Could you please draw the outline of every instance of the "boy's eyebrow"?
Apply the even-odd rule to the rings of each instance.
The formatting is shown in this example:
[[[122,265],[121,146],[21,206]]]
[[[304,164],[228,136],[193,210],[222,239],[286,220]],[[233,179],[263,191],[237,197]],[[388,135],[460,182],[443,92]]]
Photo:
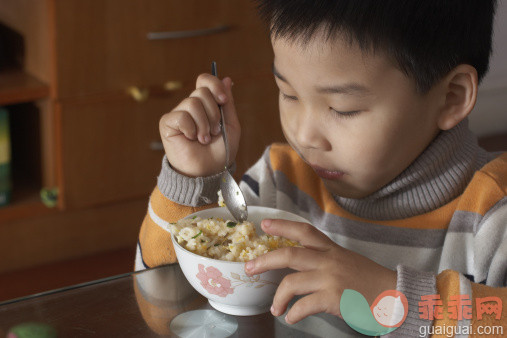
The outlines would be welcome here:
[[[337,94],[360,95],[366,95],[370,94],[370,90],[366,87],[358,83],[347,83],[349,84],[340,85],[325,87],[317,87],[317,92],[321,93],[330,94]],[[289,84],[286,78],[278,72],[273,62],[272,67],[272,71],[275,77],[279,78],[282,81]]]
[[[275,77],[279,78],[282,81],[287,83],[288,85],[289,83],[277,70],[274,63],[272,63],[272,71]]]
[[[360,84],[356,83],[346,83],[348,84],[325,87],[317,87],[317,92],[321,93],[332,94],[342,94],[353,95],[364,96],[370,94],[370,90],[364,86]]]

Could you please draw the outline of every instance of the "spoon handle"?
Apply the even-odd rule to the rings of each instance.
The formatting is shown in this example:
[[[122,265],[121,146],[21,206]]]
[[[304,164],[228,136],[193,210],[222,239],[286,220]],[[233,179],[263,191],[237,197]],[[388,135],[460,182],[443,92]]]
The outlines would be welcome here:
[[[220,124],[223,138],[225,146],[226,154],[225,170],[228,170],[227,165],[228,167],[229,159],[229,149],[228,140],[226,132],[225,122],[223,110],[221,105],[219,105],[219,107],[221,118],[221,122]],[[218,77],[217,70],[217,66],[215,61],[213,61],[212,64],[212,75]]]

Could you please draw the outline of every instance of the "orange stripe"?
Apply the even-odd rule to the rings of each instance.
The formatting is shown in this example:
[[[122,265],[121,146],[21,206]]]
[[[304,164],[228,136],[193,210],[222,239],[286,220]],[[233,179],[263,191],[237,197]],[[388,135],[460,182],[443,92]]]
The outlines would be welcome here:
[[[152,207],[156,215],[168,222],[175,222],[182,218],[186,217],[188,215],[197,211],[218,205],[210,205],[202,207],[193,207],[181,205],[174,202],[166,198],[156,186],[151,196],[150,201]]]
[[[153,267],[174,262],[176,261],[176,257],[172,243],[170,233],[166,231],[159,226],[147,215],[146,215],[141,228],[139,239],[142,252],[142,256],[143,260],[148,267]]]
[[[464,195],[470,198],[463,198],[462,201],[458,206],[458,210],[474,212],[484,215],[492,207],[507,194],[507,153],[504,153],[492,161],[487,164],[478,172],[475,175],[469,186],[465,190]]]
[[[404,228],[427,229],[443,229],[447,228],[459,201],[458,198],[452,201],[440,208],[425,214],[415,216],[410,218],[404,219],[385,221],[378,221],[362,218],[354,215],[341,208],[334,200],[332,196],[325,187],[322,181],[308,165],[286,144],[272,144],[270,152],[271,164],[273,169],[283,172],[287,177],[289,181],[311,197],[324,212],[353,220],[369,223]]]
[[[150,267],[153,267],[177,261],[172,243],[170,234],[154,222],[148,214],[146,216],[141,227],[139,238],[144,262]],[[151,196],[150,201],[153,210],[158,217],[168,222],[175,222],[184,217],[194,212],[212,207],[218,205],[214,204],[201,207],[192,207],[180,205],[166,198],[156,186]]]
[[[484,172],[480,171],[475,174],[473,179],[463,194],[466,198],[462,198],[457,208],[459,210],[474,212],[483,215],[489,210],[500,200],[505,196],[505,194],[492,178]]]
[[[505,152],[492,161],[486,165],[484,167],[481,171],[490,176],[495,180],[502,189],[505,195],[507,192],[507,152]]]

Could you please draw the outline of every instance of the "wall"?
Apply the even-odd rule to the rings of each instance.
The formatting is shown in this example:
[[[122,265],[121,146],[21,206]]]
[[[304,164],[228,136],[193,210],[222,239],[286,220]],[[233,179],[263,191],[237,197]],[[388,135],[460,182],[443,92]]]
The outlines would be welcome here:
[[[478,136],[482,136],[507,133],[507,0],[499,0],[495,21],[494,32],[493,54],[490,63],[490,69],[480,86],[479,90],[477,103],[470,117],[470,127]]]

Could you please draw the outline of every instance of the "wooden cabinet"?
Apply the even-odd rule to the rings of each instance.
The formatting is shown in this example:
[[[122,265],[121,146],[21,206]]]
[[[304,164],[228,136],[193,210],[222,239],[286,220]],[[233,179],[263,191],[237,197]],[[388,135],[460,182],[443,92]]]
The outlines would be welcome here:
[[[87,102],[63,103],[58,105],[62,118],[62,150],[63,199],[67,208],[83,207],[145,196],[151,187],[155,185],[161,162],[163,152],[152,145],[159,143],[158,122],[168,103],[162,100],[150,100],[142,104],[126,99],[119,99],[99,102]]]
[[[67,101],[58,105],[61,117],[62,133],[62,165],[64,201],[66,208],[84,207],[144,196],[155,186],[164,152],[160,142],[158,123],[162,115],[178,103],[183,94],[170,98],[150,98],[140,104],[129,98],[122,98],[97,101],[83,100]],[[236,173],[238,179],[260,156],[268,143],[272,142],[274,135],[281,137],[278,116],[272,107],[273,99],[258,100],[259,88],[269,89],[275,92],[275,86],[271,77],[239,77],[235,80],[234,93],[238,112],[243,128]]]
[[[193,84],[197,73],[209,71],[211,60],[217,60],[221,74],[238,75],[249,71],[265,69],[271,62],[270,46],[266,34],[254,12],[252,2],[245,0],[234,1],[226,0],[194,0],[190,1],[146,0],[68,0],[55,2],[56,39],[55,43],[57,68],[56,73],[56,86],[59,97],[64,99],[69,97],[107,92],[122,93],[130,86],[151,87],[162,86],[168,81],[189,81]]]
[[[271,72],[272,54],[267,32],[249,0],[191,0],[2,0],[0,4],[0,22],[22,36],[25,52],[22,66],[18,71],[37,95],[16,102],[32,101],[39,110],[39,139],[40,165],[37,184],[31,187],[30,194],[19,194],[10,206],[0,209],[0,255],[6,256],[21,244],[9,242],[9,231],[15,233],[25,251],[15,261],[17,267],[33,265],[52,260],[74,257],[123,246],[135,245],[137,231],[144,216],[149,195],[155,185],[163,154],[158,129],[158,119],[194,89],[197,74],[210,71],[211,60],[217,61],[220,76],[232,76],[234,83],[233,91],[243,132],[237,159],[236,179],[259,158],[268,144],[283,140],[277,110],[277,92]],[[56,187],[59,191],[57,208],[47,209],[37,200],[38,190],[44,187]],[[0,97],[13,98],[8,92],[14,85],[13,81],[1,82],[6,74],[0,72]],[[58,235],[39,240],[42,228],[58,231]],[[0,271],[15,268],[10,264],[0,264]],[[102,218],[108,221],[99,225]]]
[[[160,142],[157,128],[160,117],[194,89],[198,73],[209,72],[211,61],[217,61],[221,76],[229,75],[234,79],[238,105],[244,108],[239,112],[247,126],[255,126],[255,115],[266,115],[273,124],[274,138],[281,139],[276,116],[276,91],[266,92],[266,82],[272,82],[270,71],[272,56],[266,32],[256,15],[250,1],[199,1],[133,0],[129,1],[115,0],[68,0],[55,2],[56,91],[62,126],[62,170],[63,202],[66,208],[82,207],[124,199],[143,196],[153,187],[159,170],[163,151],[153,150]],[[258,139],[268,139],[255,128],[255,133],[247,129],[244,134],[249,136],[240,149],[237,177],[258,157],[267,143],[258,144]],[[147,95],[138,103],[127,95],[131,87]],[[73,13],[81,13],[77,18]]]

